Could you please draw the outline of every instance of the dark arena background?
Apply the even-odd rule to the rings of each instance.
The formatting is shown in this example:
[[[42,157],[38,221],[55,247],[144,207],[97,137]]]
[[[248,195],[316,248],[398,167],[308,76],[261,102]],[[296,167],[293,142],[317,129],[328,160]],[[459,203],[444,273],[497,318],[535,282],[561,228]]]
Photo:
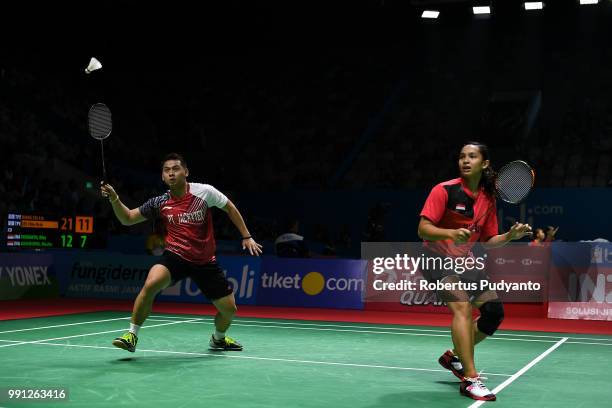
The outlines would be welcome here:
[[[233,1],[219,9],[174,4],[156,8],[157,17],[141,16],[139,2],[108,2],[74,12],[92,17],[79,28],[68,28],[71,13],[35,34],[24,26],[4,38],[0,59],[0,407],[355,407],[590,407],[609,406],[612,351],[612,47],[612,1],[549,0],[544,2],[447,0],[382,0],[357,2],[265,2],[243,6]],[[460,248],[459,233],[487,242],[486,228],[495,228],[502,243],[496,249],[475,241],[468,257],[481,258],[503,304],[503,313],[475,295],[467,302],[445,301],[439,288],[399,285],[426,282],[426,267],[409,270],[396,259],[424,260],[434,240]],[[467,190],[478,165],[459,156],[470,140],[486,144],[494,170],[518,159],[532,167],[535,181],[526,198],[510,204],[499,191],[518,188],[520,180],[498,181],[495,211],[478,206],[485,190]],[[163,182],[162,160],[171,151],[183,155],[189,174],[184,198],[196,200],[173,215],[167,212],[181,203],[176,185]],[[237,310],[207,298],[189,271],[213,275],[232,290]],[[91,137],[90,107],[103,102],[112,113],[112,132],[101,142]],[[118,219],[118,200],[146,221],[127,226]],[[137,297],[154,301],[145,324],[132,315]],[[214,251],[219,268],[186,263],[203,250]],[[196,183],[210,184],[230,200],[198,196]],[[140,205],[170,190],[169,199],[150,212]],[[215,340],[227,343],[239,340],[243,350],[210,350]],[[133,354],[113,340],[138,335]],[[155,290],[149,288],[156,272],[173,277]],[[436,187],[444,198],[434,201],[434,185],[454,178],[459,184]],[[101,194],[104,163],[107,182],[118,195]],[[167,267],[165,250],[179,255],[182,263]],[[442,364],[452,354],[465,376]],[[423,220],[442,233],[436,238],[423,231]],[[245,221],[242,227],[227,202],[234,204]],[[208,232],[215,239],[189,241]],[[260,257],[248,250],[263,245]],[[470,333],[458,334],[463,321]],[[217,321],[231,319],[229,330]],[[479,211],[487,225],[478,225]]]

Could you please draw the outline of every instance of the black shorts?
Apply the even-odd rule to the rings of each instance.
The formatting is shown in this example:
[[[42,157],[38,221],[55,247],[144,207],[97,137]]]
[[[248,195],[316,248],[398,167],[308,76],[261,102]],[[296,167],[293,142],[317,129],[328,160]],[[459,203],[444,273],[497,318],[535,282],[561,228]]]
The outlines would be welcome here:
[[[166,267],[170,272],[172,281],[171,285],[188,277],[194,281],[205,296],[210,300],[217,300],[233,293],[233,289],[223,273],[222,270],[216,262],[200,265],[188,262],[179,256],[169,251],[164,251],[157,263]]]
[[[434,262],[430,261],[430,268],[422,267],[421,270],[423,276],[429,283],[443,282],[447,282],[446,278],[451,277],[456,277],[455,279],[465,283],[475,283],[478,285],[478,289],[465,291],[470,301],[477,300],[484,291],[480,289],[480,280],[490,280],[485,268],[481,270],[475,269],[470,271],[466,271],[462,273],[457,273],[455,270],[442,268],[437,267],[443,262],[446,257],[423,247],[422,251],[425,257],[432,259],[441,259],[442,262]],[[440,292],[438,292],[438,296],[442,298]],[[451,300],[447,298],[442,300],[446,301]]]

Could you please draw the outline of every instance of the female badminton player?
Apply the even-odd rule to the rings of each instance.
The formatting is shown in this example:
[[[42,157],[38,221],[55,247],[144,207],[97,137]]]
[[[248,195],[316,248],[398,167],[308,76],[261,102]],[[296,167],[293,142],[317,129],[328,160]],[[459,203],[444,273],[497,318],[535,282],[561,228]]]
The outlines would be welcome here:
[[[481,242],[485,248],[499,247],[513,240],[520,239],[532,230],[528,224],[515,223],[505,234],[498,234],[498,224],[495,207],[495,173],[492,169],[487,146],[477,142],[469,142],[462,147],[458,160],[459,178],[437,184],[430,193],[421,212],[418,230],[419,235],[424,241],[424,254],[430,258],[474,258],[471,249],[476,242]],[[503,320],[504,314],[503,306],[496,293],[490,290],[472,290],[474,282],[479,286],[480,281],[487,278],[484,268],[458,272],[456,268],[443,269],[442,262],[427,262],[435,267],[422,270],[425,278],[430,282],[441,282],[447,284],[437,295],[446,302],[453,315],[451,329],[454,348],[445,352],[438,362],[461,380],[460,393],[474,399],[489,401],[497,398],[484,384],[474,364],[474,346],[488,336],[493,335]],[[472,307],[480,309],[480,317],[472,322]],[[468,264],[479,265],[473,261]]]
[[[242,344],[225,334],[237,309],[232,289],[216,261],[211,207],[217,207],[226,212],[242,236],[242,247],[257,257],[262,251],[262,247],[251,236],[240,213],[233,203],[222,193],[210,185],[187,182],[189,171],[183,157],[175,152],[166,156],[162,163],[162,179],[169,189],[165,194],[150,199],[138,208],[130,209],[124,205],[111,185],[102,183],[101,190],[102,195],[108,198],[116,216],[123,225],[133,225],[159,216],[167,232],[165,238],[165,252],[150,269],[144,285],[134,303],[129,331],[122,336],[114,339],[113,345],[131,352],[135,352],[139,330],[150,313],[155,296],[164,289],[180,280],[189,277],[196,283],[202,292],[214,305],[218,311],[214,319],[215,330],[210,339],[208,347],[212,350],[242,350]]]

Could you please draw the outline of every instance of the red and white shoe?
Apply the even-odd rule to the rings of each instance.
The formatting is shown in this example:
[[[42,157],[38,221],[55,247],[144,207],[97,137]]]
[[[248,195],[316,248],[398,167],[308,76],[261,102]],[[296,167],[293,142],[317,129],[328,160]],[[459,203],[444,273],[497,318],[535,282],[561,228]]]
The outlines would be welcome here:
[[[455,376],[461,380],[463,380],[464,376],[464,369],[462,364],[460,360],[451,350],[447,350],[438,360],[439,364],[446,369],[451,371]]]
[[[460,385],[460,393],[475,400],[490,401],[496,401],[496,396],[484,385],[479,377],[474,378],[464,377]]]

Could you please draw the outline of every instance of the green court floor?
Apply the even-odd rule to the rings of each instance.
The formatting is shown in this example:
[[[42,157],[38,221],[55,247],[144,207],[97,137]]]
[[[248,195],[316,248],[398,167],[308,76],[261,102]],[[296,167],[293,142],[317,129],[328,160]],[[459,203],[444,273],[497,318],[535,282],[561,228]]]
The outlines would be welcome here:
[[[212,318],[207,316],[169,315],[153,314],[142,329],[136,354],[112,347],[111,341],[128,327],[129,317],[124,313],[104,312],[0,322],[0,387],[35,388],[63,387],[69,390],[69,402],[0,402],[0,407],[116,407],[304,407],[465,407],[487,405],[498,407],[580,407],[609,406],[612,396],[612,336],[502,331],[477,347],[477,366],[488,379],[485,384],[498,392],[498,401],[481,404],[460,395],[456,378],[437,364],[437,358],[451,345],[448,329],[427,327],[237,318],[229,333],[245,345],[244,352],[209,352],[207,346],[212,329]]]

